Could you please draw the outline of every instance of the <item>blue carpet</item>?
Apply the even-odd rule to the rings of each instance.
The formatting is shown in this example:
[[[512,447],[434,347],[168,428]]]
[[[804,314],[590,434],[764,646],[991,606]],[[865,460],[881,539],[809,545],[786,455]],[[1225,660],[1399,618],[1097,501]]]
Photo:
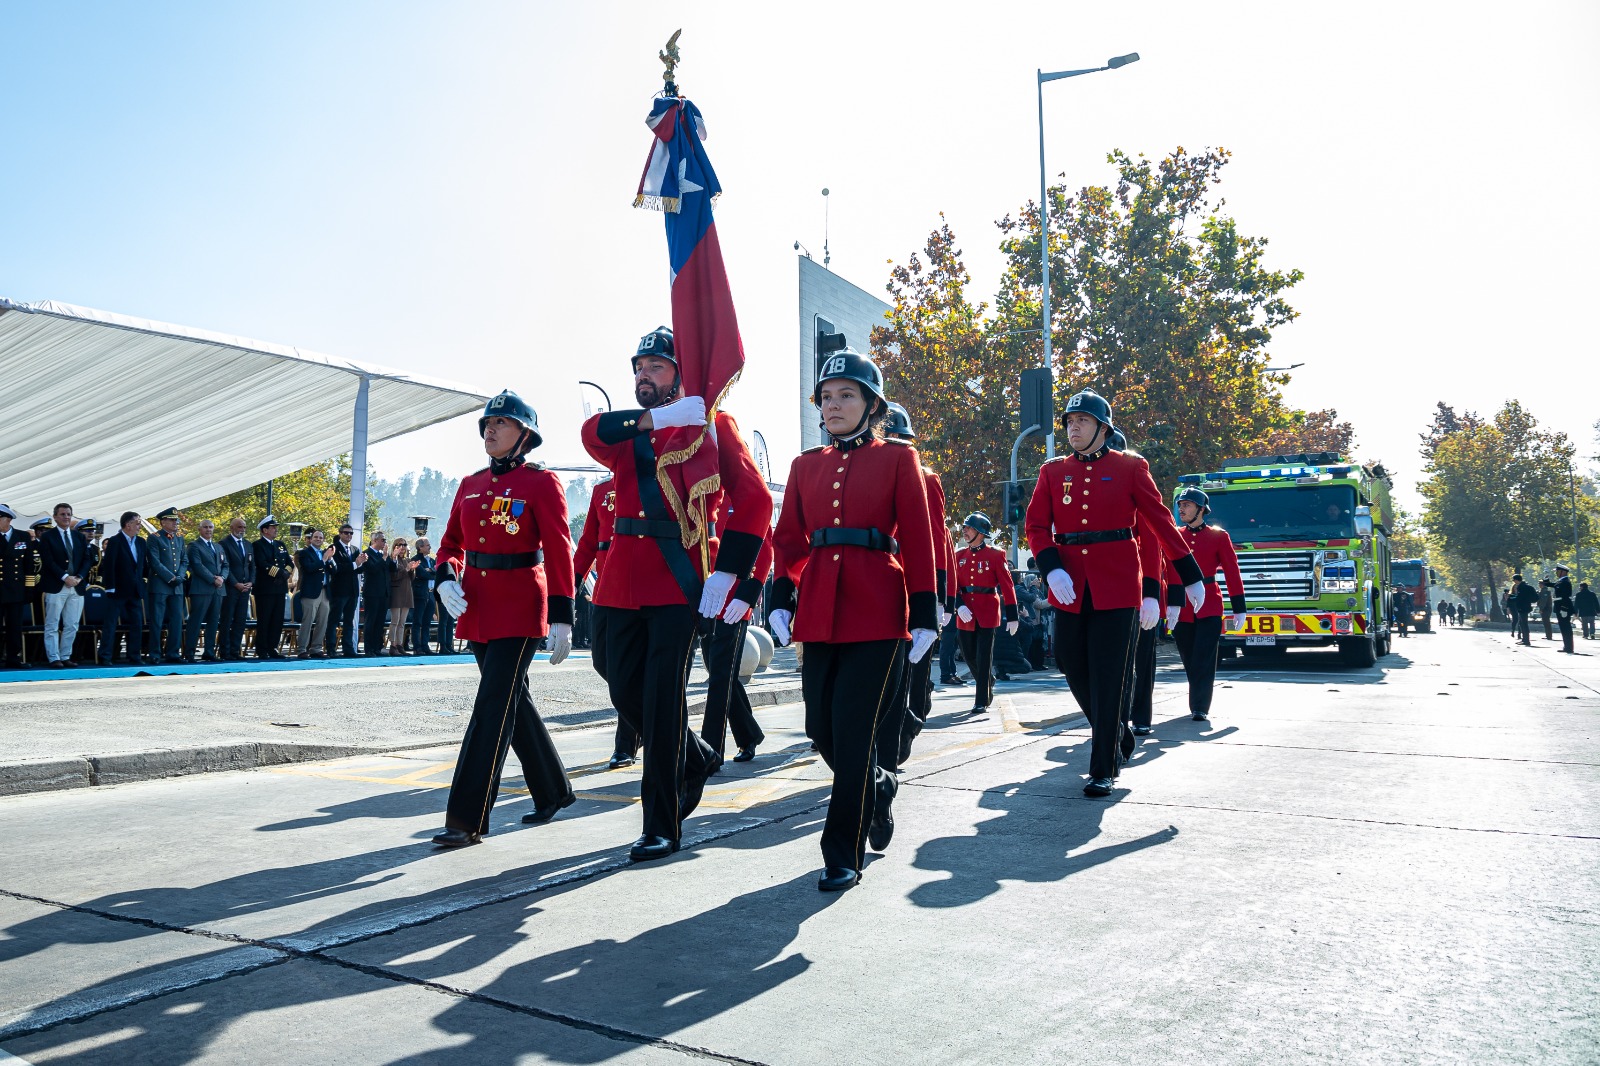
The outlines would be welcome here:
[[[473,661],[469,652],[452,655],[434,655],[410,657],[361,657],[324,660],[268,661],[249,660],[234,662],[153,665],[149,666],[81,666],[75,669],[30,668],[19,670],[0,670],[0,683],[161,676],[252,673],[263,672],[310,671],[438,665],[459,665]],[[570,658],[587,660],[588,650],[573,650]],[[547,661],[548,653],[540,652],[535,658]]]

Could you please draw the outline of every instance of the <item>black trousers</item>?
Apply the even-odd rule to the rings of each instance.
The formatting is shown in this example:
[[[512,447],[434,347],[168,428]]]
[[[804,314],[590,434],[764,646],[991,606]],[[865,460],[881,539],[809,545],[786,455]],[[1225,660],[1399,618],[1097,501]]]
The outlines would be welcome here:
[[[284,625],[285,597],[287,590],[287,584],[273,581],[269,583],[258,583],[254,589],[256,620],[256,628],[254,646],[257,657],[273,657],[278,654]]]
[[[607,678],[604,626],[605,619],[602,609],[591,607],[590,631],[591,647],[591,663],[603,680]],[[640,748],[640,740],[638,734],[619,714],[616,727],[613,752],[636,756]]]
[[[136,661],[141,657],[144,621],[144,599],[125,599],[108,597],[105,601],[105,619],[102,626],[100,658],[103,664],[110,663],[114,657],[117,646],[116,634],[119,623],[126,623],[128,630],[127,641],[128,659]]]
[[[437,654],[456,654],[455,639],[455,620],[438,600],[435,592],[437,624]]]
[[[1594,615],[1581,615],[1580,619],[1582,635],[1587,639],[1593,639],[1596,631],[1596,619]]]
[[[941,671],[940,677],[941,683],[949,683],[958,678],[956,663],[959,644],[958,628],[953,617],[942,630],[938,646]]]
[[[225,593],[221,610],[220,633],[221,654],[223,658],[236,659],[240,657],[242,640],[248,616],[249,593],[236,590],[230,586]]]
[[[16,664],[23,662],[24,641],[23,643],[24,629],[27,623],[29,604],[25,601],[0,603],[0,626],[4,631],[5,660],[9,663]]]
[[[1132,726],[1149,727],[1153,721],[1153,688],[1156,663],[1157,637],[1159,626],[1146,630],[1141,629],[1138,634],[1134,660],[1134,676],[1129,688],[1128,719]]]
[[[414,605],[411,609],[409,617],[412,650],[418,655],[427,654],[429,650],[428,645],[431,633],[434,608],[433,596],[430,590],[414,594]]]
[[[185,621],[185,601],[182,592],[152,591],[149,600],[151,651],[153,656],[174,659],[180,657]],[[164,640],[163,629],[166,635]]]
[[[749,699],[738,674],[749,623],[745,620],[731,626],[719,617],[714,620],[710,635],[704,638],[702,650],[709,677],[701,737],[719,756],[725,754],[726,736],[730,726],[736,746],[741,748],[758,746],[766,737],[755,718]]]
[[[1174,637],[1184,666],[1189,688],[1189,705],[1191,713],[1208,714],[1212,701],[1222,624],[1221,615],[1188,622],[1179,622],[1174,631]]]
[[[1529,620],[1529,612],[1517,611],[1511,611],[1513,639],[1518,640],[1525,644],[1530,643]]]
[[[681,840],[681,798],[686,780],[708,775],[716,764],[716,753],[688,728],[686,685],[697,636],[698,611],[690,604],[646,606],[638,609],[596,607],[597,614],[604,616],[606,677],[611,698],[621,717],[639,735],[644,745],[641,788],[643,834]]]
[[[1089,777],[1115,779],[1121,763],[1120,742],[1124,702],[1131,678],[1136,640],[1137,608],[1095,609],[1088,588],[1084,589],[1080,612],[1056,611],[1055,646],[1057,665],[1067,678],[1074,698],[1090,723],[1092,740]]]
[[[821,842],[824,865],[860,870],[863,866],[867,829],[877,803],[891,803],[898,782],[889,770],[879,765],[875,749],[877,732],[896,688],[903,661],[905,641],[896,639],[837,644],[806,642],[802,678],[807,733],[833,774],[832,789]]]
[[[999,629],[977,626],[972,630],[962,629],[958,631],[958,638],[976,688],[974,708],[986,708],[993,702],[994,690],[993,660],[996,635]]]
[[[909,748],[912,739],[921,732],[927,711],[918,717],[912,709],[912,690],[916,684],[914,674],[920,669],[923,682],[931,684],[931,664],[933,649],[917,665],[909,662],[910,641],[902,641],[902,668],[877,732],[875,745],[877,764],[884,769],[897,772],[901,764],[900,752]],[[928,702],[932,704],[930,691]]]
[[[1574,652],[1574,634],[1571,614],[1557,611],[1556,621],[1560,631],[1564,651],[1569,653]]]
[[[329,614],[324,641],[324,652],[331,657],[341,646],[344,655],[351,657],[356,655],[356,631],[355,622],[356,596],[332,596],[330,592]]]
[[[363,600],[363,653],[368,656],[376,656],[385,646],[387,635],[387,598],[385,597],[378,602]]]
[[[529,637],[509,637],[470,644],[480,670],[480,680],[472,713],[460,748],[447,805],[446,826],[482,834],[488,831],[490,813],[496,799],[508,748],[515,748],[531,797],[536,804],[550,804],[571,793],[571,786],[557,750],[536,709],[527,685],[527,670],[539,640]]]
[[[202,633],[204,632],[205,656],[215,658],[218,654],[218,627],[225,595],[211,594],[196,595],[190,598],[188,618],[185,627],[183,653],[186,658],[193,658],[197,652]]]

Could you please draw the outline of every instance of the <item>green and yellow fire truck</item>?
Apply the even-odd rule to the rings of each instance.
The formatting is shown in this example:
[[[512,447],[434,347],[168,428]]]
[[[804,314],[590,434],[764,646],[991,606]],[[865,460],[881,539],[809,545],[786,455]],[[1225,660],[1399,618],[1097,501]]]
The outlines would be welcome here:
[[[1381,466],[1354,464],[1333,452],[1227,459],[1220,471],[1180,476],[1180,487],[1197,486],[1209,494],[1212,522],[1228,532],[1238,555],[1248,609],[1242,628],[1224,630],[1221,654],[1231,656],[1238,648],[1251,657],[1281,654],[1290,647],[1337,646],[1347,664],[1368,668],[1389,651],[1390,522],[1389,477]]]

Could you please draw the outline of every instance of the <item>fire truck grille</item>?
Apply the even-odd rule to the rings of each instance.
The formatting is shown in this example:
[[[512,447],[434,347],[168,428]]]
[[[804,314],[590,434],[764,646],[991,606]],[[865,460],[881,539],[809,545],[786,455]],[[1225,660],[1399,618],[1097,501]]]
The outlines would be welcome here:
[[[1249,603],[1294,600],[1310,600],[1315,598],[1315,576],[1313,568],[1313,553],[1306,551],[1265,551],[1241,555],[1239,560],[1246,598]]]

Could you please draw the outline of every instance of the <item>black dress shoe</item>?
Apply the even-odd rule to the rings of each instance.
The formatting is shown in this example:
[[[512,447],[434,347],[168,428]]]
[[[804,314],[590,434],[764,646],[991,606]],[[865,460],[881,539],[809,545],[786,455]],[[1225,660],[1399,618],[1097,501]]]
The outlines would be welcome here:
[[[1119,752],[1122,762],[1126,763],[1131,757],[1137,747],[1137,740],[1131,729],[1125,729],[1120,733],[1119,742]]]
[[[716,755],[703,774],[686,774],[680,802],[679,818],[680,823],[688,818],[699,805],[709,776],[717,772],[723,761],[721,755]]]
[[[738,752],[733,758],[733,762],[750,762],[756,757],[756,745],[748,745],[740,748]]]
[[[60,660],[50,662],[49,666],[50,668],[59,669],[67,667],[69,665],[66,661]]]
[[[198,661],[207,662],[218,662],[222,661],[221,657],[214,655],[206,655],[201,657]]]
[[[1093,778],[1084,786],[1083,791],[1086,796],[1093,797],[1105,797],[1111,794],[1113,786],[1112,778]]]
[[[868,843],[874,851],[882,853],[892,841],[895,827],[892,810],[892,802],[897,789],[897,783],[889,789],[887,798],[880,795],[875,803],[873,816],[869,824],[868,835]]]
[[[69,659],[59,661],[59,665],[65,668],[79,668],[81,665],[74,660]]]
[[[575,801],[575,795],[569,793],[557,801],[544,805],[536,805],[535,810],[521,817],[522,824],[544,824],[552,820],[559,811],[569,806]]]
[[[432,842],[438,846],[448,848],[455,848],[473,845],[480,843],[482,838],[480,834],[460,829],[448,828],[432,838]]]
[[[1146,736],[1153,733],[1153,726],[1136,725],[1132,727],[1132,732],[1134,736]]]
[[[818,890],[825,892],[841,892],[854,887],[859,883],[861,874],[857,871],[846,867],[826,867],[818,882]]]
[[[629,858],[636,862],[648,861],[667,857],[679,850],[680,842],[659,836],[643,835],[634,842],[629,851]]]
[[[613,753],[608,764],[609,769],[616,769],[630,765],[635,761],[635,757],[631,754],[619,750]]]
[[[1191,720],[1199,722],[1209,722],[1208,714],[1201,712],[1196,712],[1191,715]]]

